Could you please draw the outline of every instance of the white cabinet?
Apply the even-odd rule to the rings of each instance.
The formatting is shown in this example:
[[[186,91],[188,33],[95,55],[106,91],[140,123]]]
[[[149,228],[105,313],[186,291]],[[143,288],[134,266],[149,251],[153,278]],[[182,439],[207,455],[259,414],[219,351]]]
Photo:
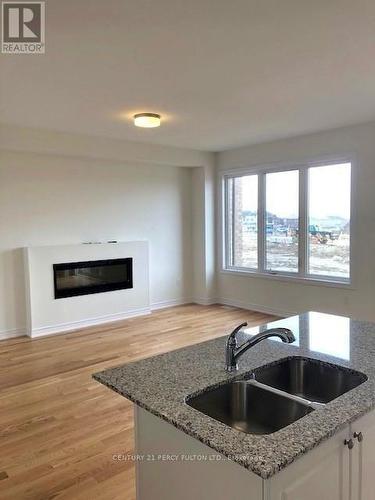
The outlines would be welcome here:
[[[370,412],[350,425],[343,431],[333,437],[269,480],[265,486],[266,495],[264,500],[375,500],[375,412]]]
[[[375,500],[375,412],[371,412],[351,424],[351,434],[354,444],[351,455],[352,474],[351,489],[351,496],[350,500]]]
[[[349,495],[350,487],[349,472],[351,451],[344,444],[345,440],[349,439],[349,427],[341,432],[297,460],[288,467],[268,480],[265,485],[265,500],[351,500]]]
[[[136,436],[136,453],[140,459],[136,462],[137,478],[137,500],[231,500],[375,500],[375,412],[371,412],[307,453],[268,480],[264,480],[162,420],[135,406]]]

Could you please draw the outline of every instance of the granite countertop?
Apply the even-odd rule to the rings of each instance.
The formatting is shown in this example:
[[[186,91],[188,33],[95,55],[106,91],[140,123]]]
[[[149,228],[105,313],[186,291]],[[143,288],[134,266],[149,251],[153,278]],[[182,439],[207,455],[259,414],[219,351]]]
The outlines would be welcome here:
[[[164,354],[109,369],[93,375],[95,379],[162,419],[265,479],[270,477],[362,415],[375,407],[375,324],[327,314],[310,312],[305,314],[277,321],[259,327],[247,329],[238,336],[240,342],[266,328],[281,326],[291,328],[297,338],[295,344],[284,344],[277,340],[265,340],[248,350],[239,361],[240,370],[233,375],[224,371],[224,349],[226,336]],[[366,382],[275,433],[264,435],[245,434],[209,417],[187,405],[185,401],[189,395],[203,391],[208,388],[228,381],[264,365],[289,356],[302,356],[332,363],[362,372],[369,378]]]

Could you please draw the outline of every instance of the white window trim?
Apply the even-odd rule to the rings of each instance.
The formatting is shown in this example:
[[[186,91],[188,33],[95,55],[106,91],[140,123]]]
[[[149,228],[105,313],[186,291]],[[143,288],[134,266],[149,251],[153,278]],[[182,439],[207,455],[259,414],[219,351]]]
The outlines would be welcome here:
[[[286,281],[314,285],[351,289],[355,289],[356,277],[355,254],[355,246],[357,228],[356,211],[356,182],[358,165],[356,157],[352,152],[344,155],[334,155],[305,159],[294,163],[290,162],[281,162],[228,169],[220,172],[219,177],[219,210],[220,224],[219,231],[220,253],[220,273],[224,274],[282,281]],[[229,243],[226,232],[228,228],[227,215],[226,183],[228,178],[273,172],[292,170],[300,170],[300,191],[299,209],[300,238],[299,243],[300,253],[299,272],[293,273],[268,271],[260,268],[263,260],[259,260],[260,253],[265,251],[258,248],[258,269],[254,269],[227,265],[227,258],[229,250]],[[351,162],[351,202],[350,225],[350,278],[343,278],[321,275],[307,274],[307,240],[302,236],[306,233],[307,217],[307,203],[304,203],[304,197],[307,193],[306,185],[308,169],[312,167],[325,166]],[[258,243],[264,247],[263,217],[259,213],[265,209],[263,205],[258,211],[258,229],[261,235]],[[259,197],[259,205],[264,204],[265,200]],[[261,189],[261,180],[258,184],[259,193]],[[259,180],[265,177],[259,176]]]

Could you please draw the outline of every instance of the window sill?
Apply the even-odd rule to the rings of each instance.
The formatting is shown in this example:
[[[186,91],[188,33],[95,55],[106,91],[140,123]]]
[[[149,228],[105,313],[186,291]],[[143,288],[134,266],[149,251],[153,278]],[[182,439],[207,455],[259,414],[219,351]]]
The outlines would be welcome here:
[[[290,282],[306,285],[322,286],[326,287],[341,288],[353,290],[355,289],[352,282],[348,281],[343,281],[326,278],[293,276],[294,275],[279,274],[263,273],[246,269],[247,268],[224,268],[220,270],[221,274],[226,274],[236,276],[243,276],[261,279],[267,279],[279,281]]]

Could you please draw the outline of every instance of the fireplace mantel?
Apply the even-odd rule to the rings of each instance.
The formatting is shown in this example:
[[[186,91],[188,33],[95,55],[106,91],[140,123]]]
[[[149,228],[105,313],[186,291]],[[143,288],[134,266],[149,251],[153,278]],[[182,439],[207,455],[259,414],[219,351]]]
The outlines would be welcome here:
[[[107,243],[29,247],[24,249],[26,277],[26,300],[28,312],[27,334],[32,338],[77,329],[84,327],[122,319],[150,312],[149,287],[149,268],[148,243],[144,241],[131,242]],[[132,288],[109,291],[94,294],[74,296],[55,299],[53,265],[69,262],[80,262],[97,261],[111,259],[128,259],[132,259]]]

